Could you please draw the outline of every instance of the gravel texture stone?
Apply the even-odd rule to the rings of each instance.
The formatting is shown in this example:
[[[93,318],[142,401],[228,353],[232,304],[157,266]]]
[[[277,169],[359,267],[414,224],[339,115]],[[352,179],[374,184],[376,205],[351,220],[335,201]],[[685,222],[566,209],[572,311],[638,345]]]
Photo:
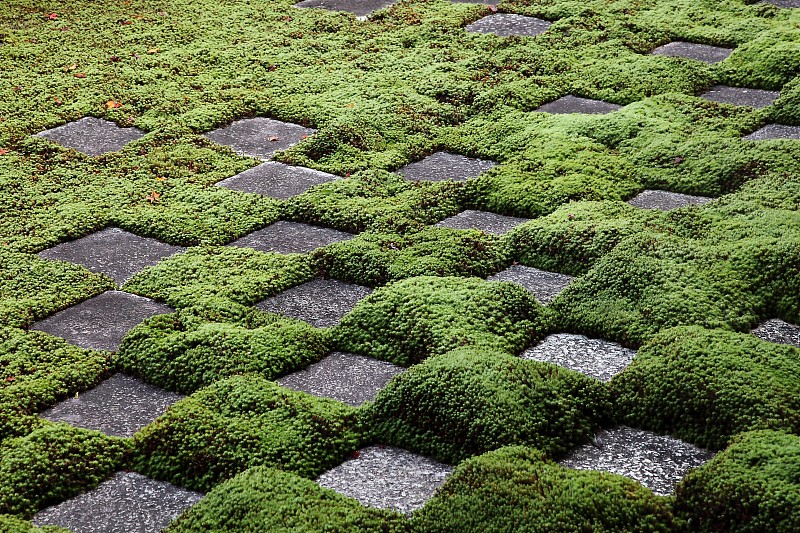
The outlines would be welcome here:
[[[528,221],[529,219],[501,215],[489,212],[473,210],[466,210],[443,220],[436,224],[435,226],[466,230],[471,229],[477,229],[487,233],[501,235],[506,233],[519,225]]]
[[[387,7],[393,4],[397,0],[304,0],[294,6],[301,8],[319,8],[334,11],[343,11],[352,13],[360,17],[365,17],[374,11]]]
[[[185,510],[200,501],[202,494],[174,486],[166,482],[154,480],[133,472],[119,472],[92,490],[59,504],[40,511],[33,519],[33,523],[38,526],[52,525],[64,527],[78,533],[152,533],[160,531]]]
[[[519,356],[522,358],[548,362],[594,377],[599,380],[607,382],[615,375],[623,371],[632,361],[637,352],[624,347],[619,344],[601,339],[594,339],[581,335],[561,333],[550,335],[537,345],[528,349]]]
[[[621,108],[623,106],[603,101],[567,95],[554,101],[545,104],[536,109],[536,111],[557,114],[605,114],[613,112]]]
[[[769,124],[742,138],[745,140],[752,140],[756,141],[761,140],[786,139],[793,140],[800,140],[800,126],[791,126],[779,124]]]
[[[515,14],[500,13],[496,13],[482,18],[471,24],[466,27],[466,31],[487,34],[492,34],[500,36],[536,36],[546,31],[552,23],[548,21],[532,17]]]
[[[110,436],[130,437],[164,413],[168,407],[181,399],[183,395],[158,388],[132,377],[121,374],[116,374],[92,389],[60,403],[42,412],[40,417],[56,422],[65,422],[77,427],[100,431]]]
[[[647,431],[621,426],[608,430],[603,430],[596,435],[592,443],[584,445],[575,449],[559,462],[562,466],[583,470],[595,470],[611,472],[632,478],[659,495],[669,495],[690,469],[701,466],[713,457],[713,453],[669,436],[662,436]]]
[[[769,3],[782,8],[800,8],[800,0],[764,0],[763,4],[764,3]]]
[[[703,205],[714,199],[709,197],[696,196],[659,190],[645,190],[632,199],[628,200],[629,204],[642,209],[650,209],[667,211],[691,205]]]
[[[420,161],[406,165],[397,172],[410,180],[419,181],[463,181],[475,177],[498,165],[493,161],[471,158],[446,152],[437,152]]]
[[[172,313],[173,309],[165,305],[143,297],[119,291],[108,291],[34,323],[31,329],[45,332],[65,339],[69,342],[83,348],[114,351],[118,349],[122,339],[128,331],[146,319],[159,314]]]
[[[298,143],[304,138],[313,134],[315,130],[298,125],[262,117],[244,119],[234,122],[228,126],[206,133],[205,137],[219,144],[231,147],[238,154],[264,160],[271,158],[275,152],[286,149]]]
[[[131,142],[138,140],[144,136],[144,132],[134,127],[123,128],[109,121],[92,117],[85,117],[77,121],[68,123],[62,126],[40,132],[36,135],[53,141],[63,146],[74,149],[90,156],[98,156],[110,152],[119,151]]]
[[[354,237],[354,235],[329,228],[319,227],[301,223],[286,221],[278,221],[262,229],[249,234],[231,243],[229,246],[246,247],[265,252],[275,252],[284,254],[295,253],[306,253],[327,245],[348,240]]]
[[[520,285],[533,293],[536,298],[541,304],[545,305],[552,301],[555,297],[569,285],[574,278],[570,276],[563,274],[545,271],[534,268],[521,265],[513,265],[507,269],[496,274],[488,278],[489,281],[508,281],[516,283]]]
[[[63,243],[43,251],[38,254],[42,259],[60,260],[82,265],[92,272],[105,274],[112,278],[120,286],[138,272],[157,263],[162,259],[185,250],[185,248],[167,244],[151,238],[141,237],[121,229],[111,227],[91,234],[76,240]]]
[[[771,319],[764,322],[752,331],[756,336],[764,340],[775,343],[792,345],[800,348],[800,325],[791,324],[779,319]]]
[[[334,490],[342,494],[356,499],[366,506],[392,509],[408,514],[422,507],[427,500],[431,498],[452,471],[453,467],[401,449],[387,446],[370,446],[357,452],[355,457],[321,475],[317,480],[320,485]]]
[[[292,318],[303,320],[317,327],[328,327],[338,324],[342,317],[353,309],[357,303],[371,293],[371,288],[358,285],[345,283],[337,280],[319,278],[291,288],[265,300],[257,304],[257,307],[265,311],[283,314]]]
[[[249,193],[254,193],[279,199],[287,199],[303,193],[311,187],[338,179],[335,175],[303,167],[292,166],[272,161],[268,161],[217,183],[218,186]]]
[[[770,105],[779,98],[780,93],[776,91],[771,91],[718,85],[713,87],[700,96],[705,99],[716,102],[749,107],[758,109],[766,107]]]
[[[723,61],[734,51],[732,49],[702,44],[692,43],[679,41],[675,41],[658,47],[650,53],[654,55],[658,55],[691,59],[711,64]]]
[[[403,372],[404,368],[387,362],[363,356],[340,352],[334,352],[317,363],[311,364],[305,369],[286,376],[276,381],[281,385],[294,390],[304,391],[317,396],[332,398],[353,406],[357,406],[374,399],[378,391],[382,388],[396,375]]]

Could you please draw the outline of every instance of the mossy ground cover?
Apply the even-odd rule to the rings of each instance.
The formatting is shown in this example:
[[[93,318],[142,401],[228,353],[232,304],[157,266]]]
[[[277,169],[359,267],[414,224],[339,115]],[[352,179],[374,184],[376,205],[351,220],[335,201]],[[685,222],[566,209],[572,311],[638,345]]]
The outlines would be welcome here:
[[[462,27],[493,12],[486,6],[437,0],[403,0],[360,21],[348,13],[293,8],[290,0],[168,0],[116,2],[13,0],[0,12],[0,446],[0,531],[32,531],[29,519],[40,508],[89,489],[122,467],[211,492],[206,501],[173,526],[177,532],[268,523],[276,528],[394,530],[409,529],[691,530],[796,531],[799,505],[791,497],[798,430],[798,350],[755,340],[747,331],[769,317],[800,324],[800,140],[747,141],[740,138],[768,123],[800,126],[800,11],[738,0],[509,0],[497,9],[554,22],[536,39],[467,33]],[[36,252],[111,226],[189,249],[135,275],[122,289],[166,303],[177,311],[150,319],[128,333],[118,354],[82,350],[41,332],[26,331],[34,322],[115,287],[111,279],[70,263],[41,260]],[[716,460],[688,477],[674,500],[662,499],[620,477],[562,470],[550,460],[615,420],[671,434],[722,451]],[[461,464],[444,490],[411,520],[371,509],[317,487],[310,478],[341,462],[359,446],[383,440]],[[274,157],[281,162],[331,172],[340,178],[283,201],[213,185],[258,164],[202,135],[239,119],[262,116],[315,128],[317,132]],[[35,413],[97,383],[117,370],[190,395],[130,441],[42,421]],[[360,409],[284,389],[269,381],[302,368],[337,348],[411,367]],[[587,334],[642,349],[634,364],[606,386],[564,369],[513,357],[529,345],[554,331]],[[253,309],[257,302],[321,275],[376,288],[337,326],[325,330]],[[356,233],[356,238],[306,254],[279,255],[224,245],[279,220],[294,220]],[[120,151],[91,157],[33,134],[87,116],[101,117],[145,133]],[[468,182],[410,182],[393,171],[440,150],[500,163]],[[519,286],[482,280],[514,263],[579,277],[546,308]],[[501,237],[432,226],[467,208],[533,219]],[[642,211],[623,202],[648,188],[718,198],[707,205],[666,212]],[[781,91],[774,105],[758,110],[707,101],[699,95],[717,84]],[[657,46],[679,40],[733,48],[729,59],[716,64],[648,54]],[[624,105],[608,115],[550,115],[534,110],[567,94]],[[234,508],[238,522],[219,522]]]

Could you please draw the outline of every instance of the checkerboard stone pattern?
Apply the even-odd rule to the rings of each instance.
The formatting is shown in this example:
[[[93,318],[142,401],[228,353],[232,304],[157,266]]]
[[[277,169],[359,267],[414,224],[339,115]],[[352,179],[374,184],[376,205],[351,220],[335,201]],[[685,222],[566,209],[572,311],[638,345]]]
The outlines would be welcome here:
[[[82,265],[92,272],[108,275],[120,286],[135,274],[147,267],[154,265],[165,258],[185,250],[185,248],[167,244],[151,238],[141,237],[113,226],[75,240],[63,243],[43,251],[38,254],[42,259],[59,260]]]
[[[713,457],[713,453],[669,436],[658,435],[647,431],[621,426],[616,428],[602,431],[596,435],[592,443],[584,445],[575,449],[559,462],[562,466],[583,470],[595,470],[611,472],[632,478],[659,495],[669,495],[690,469],[701,466]]]
[[[375,11],[392,5],[397,0],[304,0],[295,5],[295,7],[302,8],[318,8],[333,11],[343,11],[351,13],[359,17],[365,17]]]
[[[491,34],[499,36],[537,36],[548,30],[552,23],[548,21],[532,17],[515,14],[497,13],[482,18],[466,27],[466,31],[476,33]]]
[[[68,148],[72,148],[90,156],[98,156],[106,153],[119,151],[131,142],[136,141],[145,135],[139,128],[129,127],[123,128],[109,121],[92,117],[86,117],[77,121],[68,123],[62,126],[40,132],[36,136],[48,139]]]
[[[619,344],[601,339],[594,339],[581,335],[561,333],[550,335],[537,345],[528,349],[520,355],[521,358],[548,362],[593,377],[604,382],[610,381],[612,377],[621,372],[633,361],[636,351],[624,347]]]
[[[392,509],[408,514],[422,507],[435,493],[452,471],[453,467],[401,449],[387,446],[372,446],[358,451],[357,456],[321,475],[316,481],[322,486],[358,500],[366,506]]]
[[[497,163],[487,160],[472,158],[446,152],[437,152],[420,161],[406,165],[397,172],[409,180],[418,181],[431,181],[436,182],[449,180],[454,181],[465,181],[495,167]]]
[[[635,197],[627,201],[627,203],[637,208],[667,211],[691,205],[703,205],[714,199],[708,197],[696,196],[659,190],[644,190]]]
[[[713,87],[701,95],[702,98],[710,101],[754,108],[759,109],[772,105],[779,97],[780,93],[776,91],[771,91],[718,85]]]
[[[538,302],[544,305],[548,304],[570,284],[574,278],[564,274],[545,271],[534,268],[521,265],[512,265],[511,267],[488,278],[489,281],[507,281],[516,283],[533,293]]]
[[[742,138],[745,140],[759,141],[760,140],[774,140],[779,139],[800,140],[800,126],[791,126],[779,124],[769,124]]]
[[[622,106],[604,101],[566,95],[554,101],[545,104],[536,109],[537,112],[544,112],[554,114],[605,114],[613,112],[621,108]]]
[[[501,215],[489,212],[474,210],[466,210],[439,222],[435,226],[462,230],[477,229],[486,233],[501,235],[507,233],[517,226],[528,221],[529,219]]]
[[[135,378],[121,374],[116,374],[92,389],[68,399],[41,413],[41,417],[54,422],[65,422],[77,427],[100,431],[110,436],[130,437],[164,413],[167,408],[181,399],[182,395],[164,390],[145,383]]]
[[[258,308],[265,311],[282,314],[289,317],[305,321],[316,327],[329,327],[338,324],[342,317],[353,309],[357,303],[371,293],[371,289],[363,286],[346,283],[336,280],[319,278],[296,286],[264,300],[257,304]]]
[[[33,523],[38,526],[50,525],[63,527],[76,532],[107,533],[151,533],[162,530],[185,510],[202,499],[202,494],[176,487],[166,482],[154,480],[133,472],[120,472],[94,489],[62,503],[42,510],[33,518]]]
[[[295,253],[306,253],[337,242],[341,242],[351,239],[355,235],[328,228],[314,226],[302,223],[285,221],[278,221],[262,229],[249,234],[231,243],[229,246],[246,247],[265,252],[275,252],[284,254]]]
[[[108,291],[63,310],[42,320],[35,322],[31,329],[45,332],[65,339],[69,342],[80,347],[89,349],[114,351],[118,349],[124,335],[131,329],[146,319],[159,314],[167,314],[173,312],[172,308],[143,297],[119,291]]]
[[[357,407],[367,401],[372,401],[380,390],[396,375],[402,373],[405,369],[394,364],[363,356],[340,352],[334,352],[320,361],[309,366],[305,369],[276,380],[280,385],[295,390],[307,392],[316,396],[332,398]]]
[[[779,319],[771,319],[764,322],[752,331],[752,333],[763,340],[776,343],[792,345],[800,348],[800,325],[791,324]]]
[[[264,160],[270,159],[275,152],[289,148],[297,144],[304,138],[313,134],[315,130],[298,125],[262,117],[239,120],[225,127],[214,130],[205,134],[208,139],[219,144],[231,147],[238,154]]]
[[[253,193],[280,199],[287,199],[303,193],[312,187],[338,179],[335,175],[303,167],[292,166],[272,161],[266,161],[257,166],[217,183],[217,186],[248,193]]]
[[[733,51],[732,49],[702,44],[692,43],[679,41],[675,41],[658,47],[651,52],[652,55],[658,55],[671,57],[692,59],[710,64],[718,63],[726,59]]]

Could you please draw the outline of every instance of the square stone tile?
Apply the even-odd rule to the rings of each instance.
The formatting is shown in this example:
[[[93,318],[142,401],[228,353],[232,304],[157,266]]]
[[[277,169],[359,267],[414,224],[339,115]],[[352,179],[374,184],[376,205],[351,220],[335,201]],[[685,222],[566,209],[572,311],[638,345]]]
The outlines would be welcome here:
[[[107,228],[79,239],[63,243],[43,251],[38,254],[42,259],[60,260],[82,265],[92,272],[105,274],[112,278],[118,285],[122,285],[135,274],[147,267],[154,265],[164,258],[186,250],[182,247],[169,245],[152,238],[141,237],[118,228]]]
[[[778,7],[783,8],[800,8],[800,0],[764,0],[760,3],[769,3]]]
[[[513,265],[507,269],[496,274],[488,278],[489,281],[508,281],[516,283],[533,293],[537,300],[543,305],[550,303],[553,299],[571,283],[574,277],[563,274],[545,271],[534,268],[521,265]]]
[[[744,106],[758,109],[766,107],[773,104],[779,97],[780,93],[776,91],[772,91],[716,85],[701,95],[701,98],[711,101],[739,106]]]
[[[76,532],[89,533],[152,533],[163,529],[186,509],[200,501],[202,494],[177,487],[166,482],[153,480],[140,474],[131,472],[119,472],[110,479],[102,483],[96,488],[57,505],[42,510],[33,518],[33,523],[38,526],[50,525],[63,527]]]
[[[360,17],[365,17],[375,11],[392,5],[397,0],[304,0],[295,5],[295,7],[302,8],[319,8],[334,11],[343,11],[352,13]]]
[[[791,324],[779,319],[771,319],[764,322],[752,331],[752,333],[763,340],[775,343],[792,345],[800,348],[800,325]]]
[[[231,147],[238,154],[264,160],[271,158],[275,152],[289,148],[315,132],[315,130],[298,125],[262,117],[239,120],[225,127],[206,133],[205,137],[219,144]]]
[[[54,422],[65,422],[77,427],[100,431],[110,436],[131,437],[138,431],[163,414],[168,407],[181,399],[183,395],[158,388],[132,377],[117,373],[94,388],[62,402],[42,412],[41,417]]]
[[[468,32],[488,34],[493,34],[499,36],[536,36],[544,32],[551,26],[551,22],[533,17],[523,16],[524,15],[501,13],[496,13],[482,18],[471,24],[465,27]]]
[[[779,124],[769,124],[748,135],[743,137],[744,140],[752,140],[756,141],[761,140],[786,139],[791,140],[800,140],[800,126],[791,126]]]
[[[396,375],[405,371],[403,367],[368,357],[340,352],[334,352],[317,363],[310,365],[305,369],[291,374],[277,380],[280,385],[295,390],[304,391],[317,396],[332,398],[356,407],[367,401],[372,401],[380,390]]]
[[[580,335],[561,333],[547,336],[541,343],[528,349],[519,356],[522,358],[552,363],[595,378],[604,382],[610,381],[613,376],[623,371],[632,361],[636,355],[636,351],[624,347],[619,344],[601,339],[595,339]]]
[[[105,153],[118,151],[128,144],[143,137],[145,133],[137,128],[131,127],[123,128],[109,121],[92,117],[85,117],[77,121],[68,123],[62,126],[40,132],[35,135],[53,141],[65,147],[72,148],[91,156],[97,156]]]
[[[146,319],[159,314],[167,314],[175,311],[168,306],[140,296],[118,291],[108,291],[34,323],[31,329],[45,332],[65,339],[69,342],[80,347],[89,349],[114,351],[118,349],[122,339],[128,331]]]
[[[249,234],[231,243],[230,246],[245,247],[252,248],[264,252],[275,252],[284,254],[295,253],[306,253],[331,244],[348,240],[354,237],[354,235],[329,228],[314,226],[302,223],[286,221],[278,221],[262,229]]]
[[[319,278],[303,284],[296,286],[264,300],[257,304],[258,308],[268,312],[278,313],[307,322],[317,327],[327,327],[337,325],[342,317],[352,310],[358,302],[372,292],[370,288],[358,285],[345,283],[337,280]]]
[[[691,59],[711,64],[723,61],[733,52],[733,49],[701,44],[676,41],[658,47],[651,52],[651,54],[671,57],[675,57]]]
[[[239,191],[259,194],[279,199],[287,199],[303,193],[311,187],[338,179],[335,175],[304,167],[292,166],[272,161],[268,161],[217,183],[218,186]]]
[[[635,197],[626,202],[638,208],[668,211],[690,205],[703,205],[714,199],[709,197],[696,196],[659,190],[644,190]]]
[[[451,0],[451,3],[464,3],[473,4],[492,5],[496,6],[499,2],[499,0]]]
[[[358,500],[366,506],[392,509],[408,514],[422,507],[445,481],[452,471],[453,467],[401,449],[385,446],[371,446],[356,452],[355,457],[321,475],[316,481],[322,486]]]
[[[432,181],[436,182],[449,180],[454,181],[463,181],[475,177],[498,165],[492,161],[473,158],[446,152],[437,152],[420,161],[409,164],[396,171],[411,181]]]
[[[571,95],[567,95],[559,99],[545,104],[536,109],[535,111],[556,114],[605,114],[610,113],[622,108],[621,105],[611,103],[603,101],[577,97]]]
[[[465,230],[472,229],[477,229],[486,233],[501,235],[506,233],[519,225],[528,221],[529,219],[500,215],[489,212],[473,210],[466,210],[439,222],[435,226],[448,228]]]
[[[690,469],[701,466],[713,457],[713,453],[672,437],[659,435],[646,431],[621,426],[616,428],[599,432],[591,443],[575,449],[559,462],[562,466],[583,470],[596,470],[616,473],[633,479],[660,495],[669,495]]]

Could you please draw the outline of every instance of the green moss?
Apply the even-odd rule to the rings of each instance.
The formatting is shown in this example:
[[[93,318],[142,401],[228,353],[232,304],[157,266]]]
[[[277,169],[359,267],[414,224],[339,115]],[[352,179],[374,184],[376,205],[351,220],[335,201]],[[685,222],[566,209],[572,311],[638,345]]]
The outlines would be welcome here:
[[[34,533],[38,532],[53,533],[67,533],[69,530],[55,526],[36,527],[29,521],[24,520],[8,515],[0,515],[0,533]]]

